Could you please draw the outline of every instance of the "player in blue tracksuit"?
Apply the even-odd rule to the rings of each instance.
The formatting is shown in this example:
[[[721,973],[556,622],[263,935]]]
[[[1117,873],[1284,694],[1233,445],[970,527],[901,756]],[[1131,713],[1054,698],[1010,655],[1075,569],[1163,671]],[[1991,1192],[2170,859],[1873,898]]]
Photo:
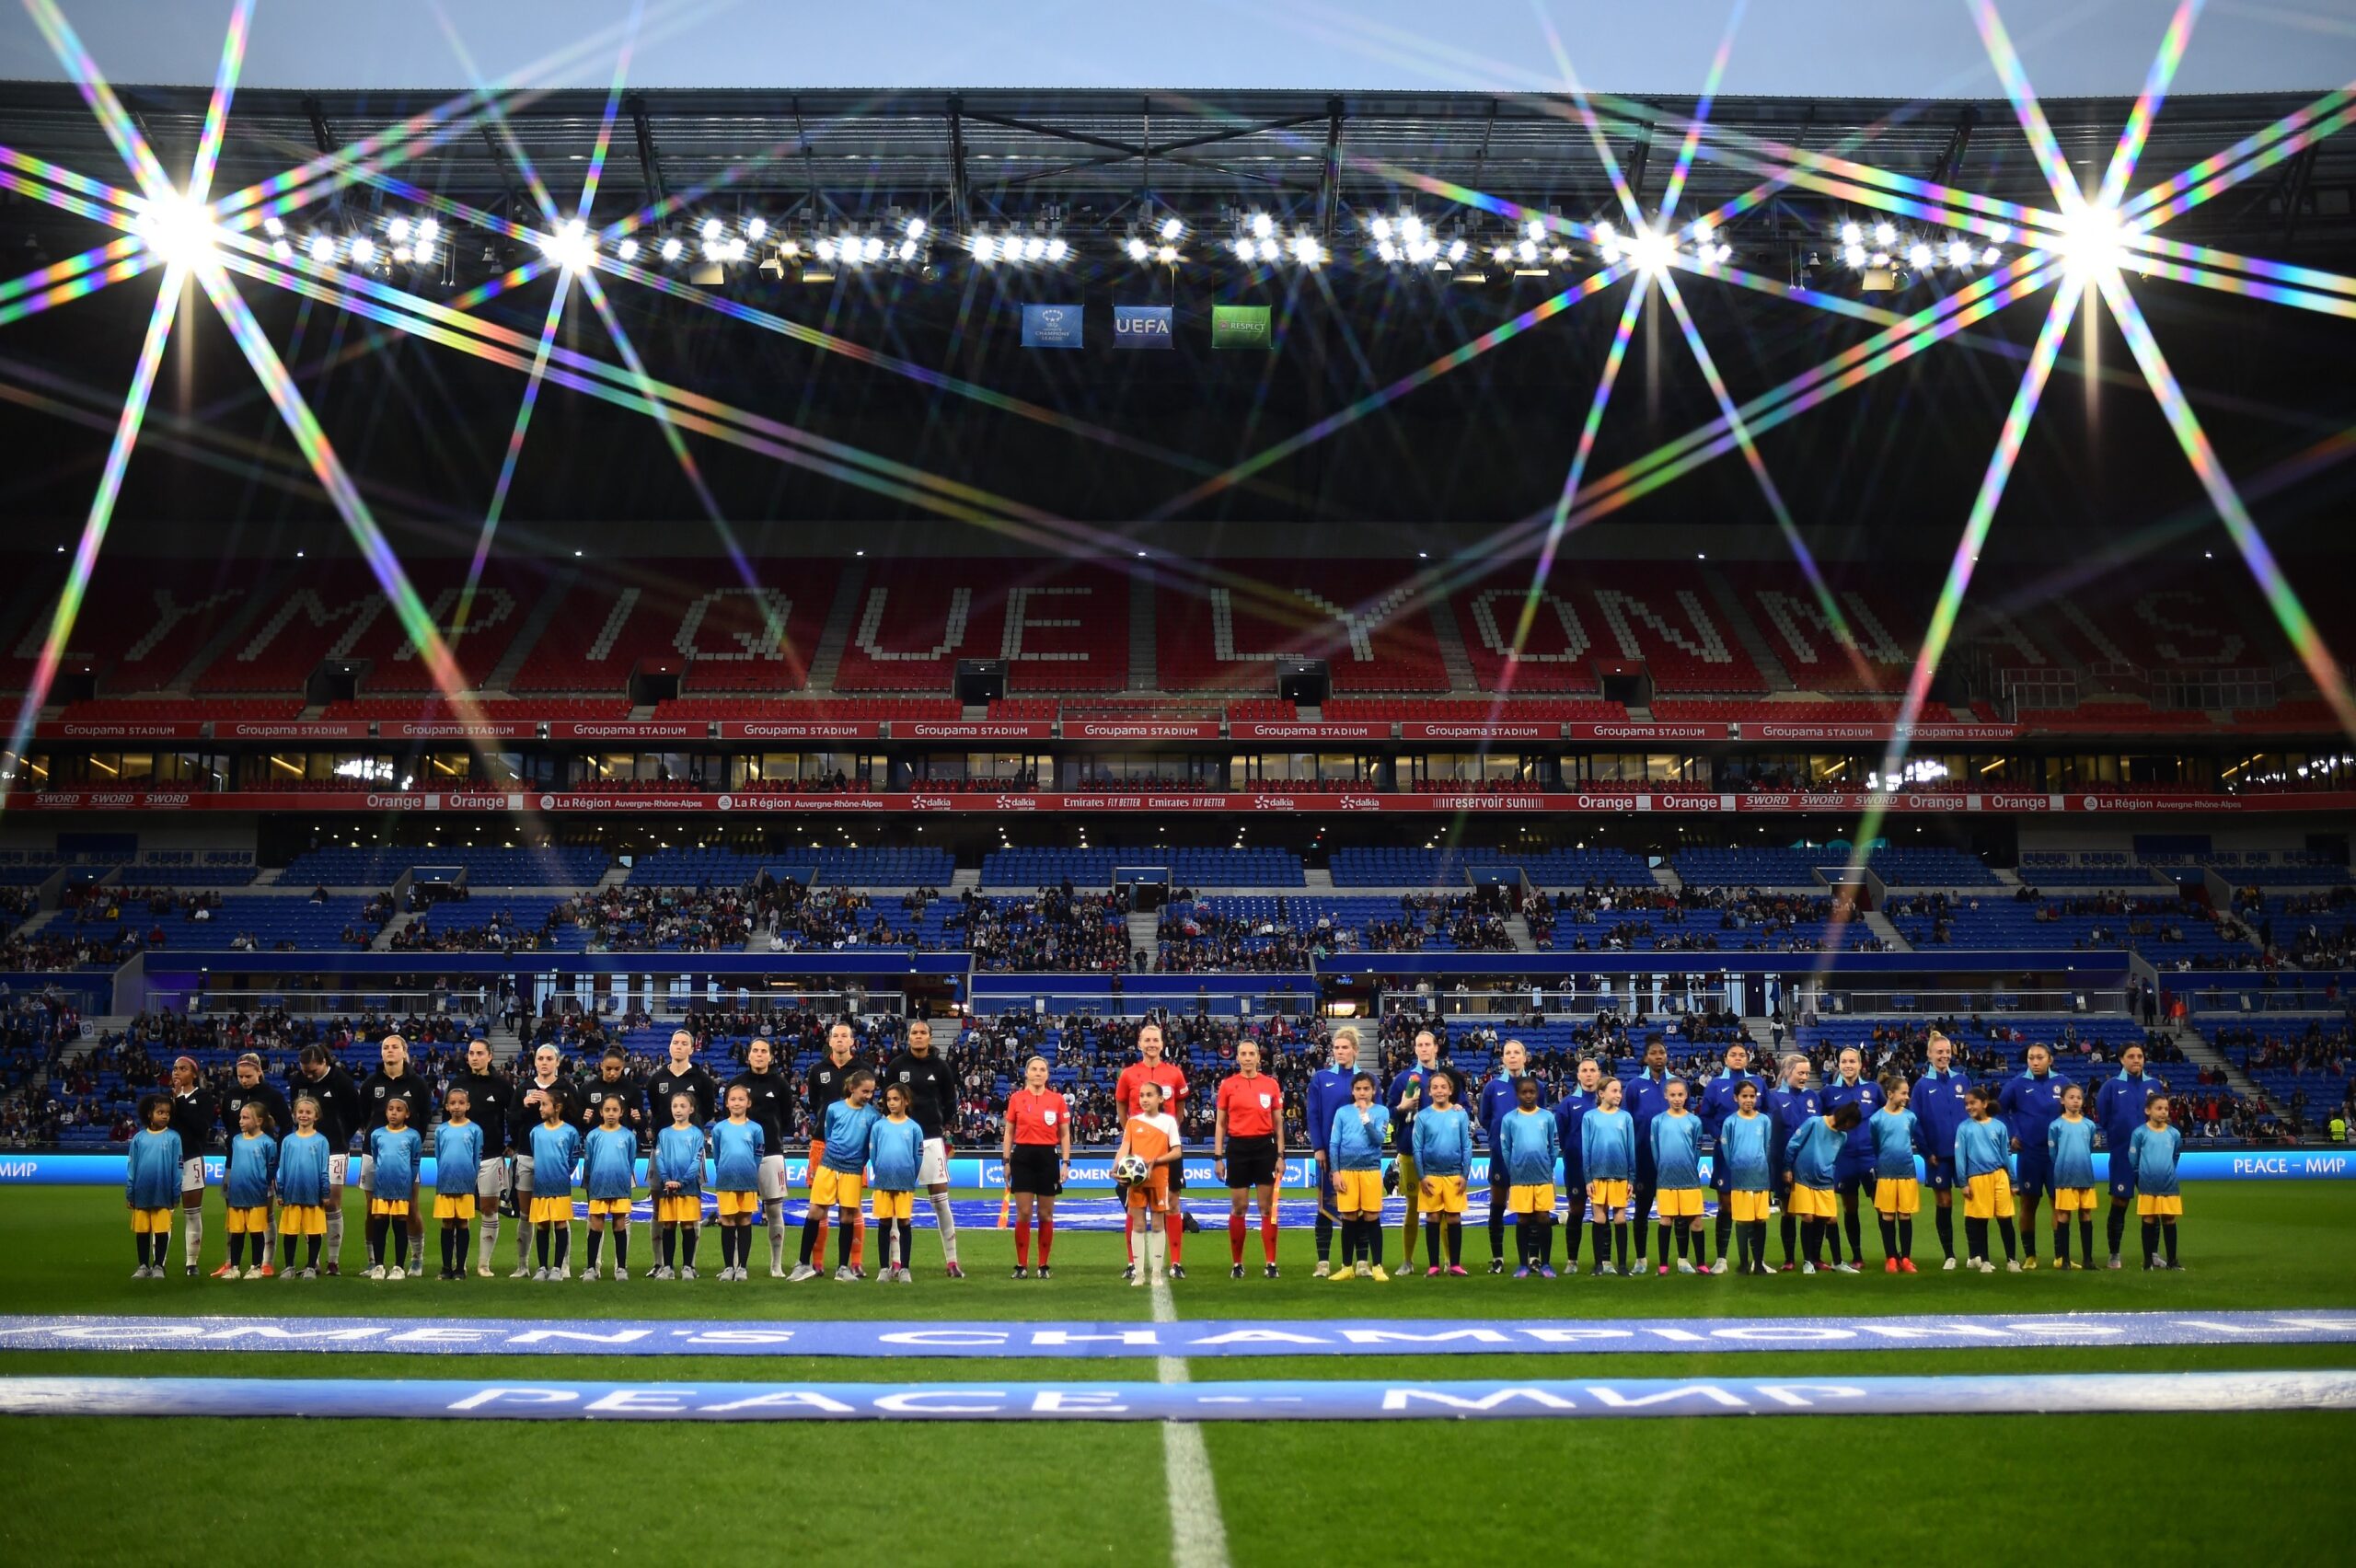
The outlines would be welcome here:
[[[326,1229],[326,1207],[333,1192],[330,1159],[337,1151],[331,1140],[318,1129],[320,1102],[310,1094],[298,1094],[293,1104],[294,1129],[282,1140],[277,1178],[280,1204],[280,1228],[286,1277],[295,1277],[298,1238],[306,1252],[301,1277],[315,1279]]]
[[[1576,1084],[1558,1103],[1554,1111],[1563,1155],[1565,1208],[1569,1220],[1565,1238],[1566,1266],[1576,1271],[1586,1228],[1582,1221],[1586,1209],[1582,1129],[1586,1115],[1598,1107],[1603,1076],[1600,1064],[1591,1057],[1580,1060],[1576,1070]]]
[[[1715,1148],[1723,1122],[1736,1112],[1738,1092],[1743,1082],[1754,1083],[1763,1093],[1765,1082],[1748,1070],[1750,1056],[1748,1047],[1737,1042],[1726,1047],[1723,1070],[1704,1082],[1698,1109],[1704,1131]],[[1719,1199],[1715,1238],[1721,1269],[1728,1257],[1733,1215],[1725,1196],[1730,1190],[1724,1163],[1714,1157],[1710,1185]]]
[[[1948,1270],[1956,1267],[1953,1206],[1954,1175],[1952,1159],[1956,1132],[1969,1113],[1964,1096],[1970,1085],[1967,1075],[1953,1066],[1954,1044],[1935,1029],[1929,1035],[1926,1051],[1929,1066],[1911,1088],[1910,1105],[1920,1121],[1923,1146],[1924,1182],[1934,1193],[1935,1226]]]
[[[1518,1081],[1527,1074],[1527,1049],[1519,1040],[1508,1040],[1500,1049],[1500,1070],[1484,1085],[1478,1100],[1478,1123],[1492,1162],[1489,1185],[1488,1237],[1492,1253],[1490,1274],[1504,1272],[1503,1231],[1509,1186],[1494,1168],[1498,1156],[1498,1130],[1503,1118],[1514,1113],[1519,1104]]]
[[[1698,1250],[1703,1246],[1701,1157],[1702,1120],[1687,1109],[1688,1087],[1682,1079],[1671,1079],[1667,1086],[1667,1106],[1651,1123],[1646,1138],[1652,1150],[1659,1222],[1658,1272],[1668,1273],[1672,1230],[1675,1234],[1678,1273],[1692,1274],[1698,1260],[1703,1273],[1709,1272],[1706,1252],[1699,1260],[1689,1259],[1689,1245]]]
[[[2010,1272],[2021,1272],[2015,1256],[2015,1209],[2007,1166],[2011,1135],[2004,1124],[1992,1115],[1998,1092],[1985,1085],[1975,1085],[1966,1095],[1972,1114],[1958,1129],[1955,1158],[1958,1182],[1966,1193],[1967,1266],[1983,1273],[1994,1272],[1988,1243],[1988,1229],[1992,1218],[1999,1226]]]
[[[161,1093],[144,1096],[137,1111],[143,1128],[132,1137],[126,1151],[126,1202],[138,1251],[139,1266],[133,1278],[165,1278],[164,1260],[170,1237],[172,1210],[179,1205],[182,1180],[182,1140],[170,1124],[171,1100]]]
[[[1534,1270],[1547,1278],[1554,1277],[1551,1264],[1551,1227],[1553,1216],[1554,1178],[1561,1158],[1559,1132],[1553,1114],[1541,1106],[1538,1080],[1526,1075],[1516,1079],[1518,1105],[1499,1121],[1493,1144],[1492,1187],[1505,1187],[1514,1216],[1519,1263],[1516,1277],[1529,1277]]]
[[[580,1135],[565,1117],[569,1095],[562,1089],[543,1092],[540,1101],[542,1120],[531,1128],[528,1140],[533,1166],[533,1182],[528,1218],[534,1229],[538,1267],[531,1276],[536,1281],[560,1281],[568,1276],[573,1203],[573,1176],[581,1153]]]
[[[2177,1235],[2183,1208],[2177,1170],[2184,1141],[2181,1132],[2170,1124],[2171,1105],[2165,1093],[2155,1092],[2147,1101],[2145,1123],[2131,1136],[2125,1159],[2134,1173],[2146,1268],[2178,1270]]]
[[[2040,1199],[2053,1190],[2047,1136],[2050,1127],[2062,1113],[2062,1097],[2069,1083],[2051,1070],[2051,1050],[2043,1044],[2030,1044],[2027,1052],[2027,1070],[2005,1082],[1999,1093],[1996,1111],[2010,1131],[2015,1160],[2014,1186],[2018,1206],[2024,1270],[2033,1270],[2038,1266],[2035,1250],[2037,1213]]]
[[[751,1086],[733,1083],[726,1094],[725,1115],[711,1122],[712,1181],[723,1257],[722,1281],[747,1281],[753,1220],[762,1205],[759,1192],[760,1167],[767,1152],[765,1127],[751,1116]],[[833,1140],[837,1110],[851,1103],[846,1100],[827,1108],[825,1164],[840,1181],[843,1161],[850,1165],[847,1188],[829,1193],[839,1215],[846,1267],[858,1229],[860,1175],[864,1170],[875,1113],[867,1102],[874,1087],[873,1073],[860,1067],[846,1082],[857,1081],[858,1113],[844,1117],[845,1143],[838,1152]],[[813,1200],[811,1216],[823,1216],[828,1205]]]
[[[485,1128],[470,1118],[472,1097],[467,1088],[454,1083],[445,1093],[445,1119],[436,1131],[434,1144],[436,1165],[434,1209],[439,1225],[442,1264],[439,1278],[446,1282],[464,1279],[463,1262],[469,1250],[468,1227],[475,1216],[485,1144]]]
[[[2145,1052],[2142,1046],[2130,1044],[2120,1053],[2120,1074],[2100,1085],[2093,1113],[2108,1153],[2108,1184],[2112,1200],[2107,1221],[2109,1268],[2121,1268],[2120,1252],[2128,1208],[2136,1194],[2135,1173],[2122,1156],[2131,1141],[2136,1128],[2143,1124],[2145,1101],[2152,1092],[2166,1093],[2169,1086],[2156,1076],[2145,1073]]]
[[[1771,1145],[1775,1165],[1775,1193],[1784,1199],[1779,1232],[1784,1254],[1783,1271],[1790,1272],[1798,1265],[1797,1218],[1788,1199],[1794,1183],[1788,1151],[1790,1136],[1821,1113],[1819,1092],[1809,1085],[1811,1065],[1806,1055],[1796,1052],[1785,1061],[1781,1086],[1768,1092],[1764,1109],[1774,1124],[1776,1135]]]
[[[1359,1037],[1356,1028],[1345,1027],[1335,1032],[1332,1039],[1330,1065],[1311,1074],[1304,1102],[1305,1124],[1317,1170],[1318,1211],[1314,1230],[1317,1277],[1331,1274],[1331,1249],[1336,1219],[1336,1199],[1329,1139],[1334,1115],[1352,1101],[1352,1082],[1356,1076]]]
[[[1842,1049],[1838,1058],[1835,1079],[1825,1087],[1820,1101],[1821,1112],[1829,1113],[1848,1103],[1857,1106],[1860,1120],[1846,1138],[1836,1164],[1835,1185],[1841,1209],[1841,1229],[1845,1231],[1851,1259],[1862,1265],[1862,1196],[1874,1179],[1874,1145],[1868,1123],[1885,1101],[1880,1087],[1863,1074],[1862,1053],[1854,1047]],[[1832,1262],[1842,1262],[1839,1231],[1827,1228]]]
[[[1581,1125],[1582,1162],[1590,1221],[1593,1225],[1597,1259],[1593,1272],[1598,1274],[1626,1273],[1629,1269],[1628,1214],[1636,1163],[1637,1140],[1632,1113],[1623,1108],[1623,1087],[1615,1078],[1602,1082],[1597,1105],[1588,1113]]]
[[[1632,1211],[1635,1261],[1641,1273],[1646,1261],[1647,1240],[1646,1218],[1653,1209],[1657,1183],[1649,1136],[1651,1122],[1667,1108],[1667,1087],[1670,1079],[1666,1044],[1657,1039],[1646,1047],[1641,1070],[1623,1084],[1623,1103],[1633,1121],[1635,1141],[1635,1171],[1633,1179]]]
[[[637,1133],[622,1124],[627,1105],[620,1097],[608,1095],[598,1104],[599,1124],[584,1136],[583,1147],[583,1182],[589,1207],[588,1249],[583,1280],[597,1278],[603,1240],[609,1226],[614,1237],[614,1278],[618,1282],[628,1278],[627,1257],[630,1216],[636,1182]]]
[[[1764,1274],[1772,1272],[1764,1262],[1765,1224],[1775,1171],[1774,1146],[1777,1142],[1773,1118],[1759,1108],[1761,1091],[1757,1082],[1749,1082],[1737,1086],[1735,1112],[1721,1122],[1715,1160],[1727,1173],[1728,1184],[1720,1202],[1735,1211],[1738,1271],[1747,1274]],[[1726,1270],[1726,1257],[1722,1252],[1716,1271]]]

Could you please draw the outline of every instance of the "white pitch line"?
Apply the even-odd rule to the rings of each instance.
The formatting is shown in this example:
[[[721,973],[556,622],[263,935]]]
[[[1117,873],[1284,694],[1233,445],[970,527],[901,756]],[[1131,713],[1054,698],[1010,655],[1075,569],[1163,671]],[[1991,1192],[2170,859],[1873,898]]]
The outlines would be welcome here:
[[[1174,1568],[1228,1568],[1230,1558],[1226,1532],[1201,1425],[1193,1423],[1167,1422],[1162,1424],[1166,1486],[1172,1529],[1172,1562]],[[1175,1323],[1178,1315],[1165,1277],[1156,1273],[1149,1282],[1153,1320],[1157,1323]],[[1166,1355],[1156,1358],[1157,1378],[1165,1385],[1189,1381],[1185,1359]],[[1140,1245],[1140,1268],[1145,1249]]]

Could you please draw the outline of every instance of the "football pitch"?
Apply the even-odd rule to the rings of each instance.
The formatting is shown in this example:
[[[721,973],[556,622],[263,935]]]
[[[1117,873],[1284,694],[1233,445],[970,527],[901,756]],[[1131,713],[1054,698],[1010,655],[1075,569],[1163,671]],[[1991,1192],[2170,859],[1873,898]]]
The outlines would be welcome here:
[[[98,1416],[0,1418],[10,1506],[0,1510],[0,1562],[76,1563],[157,1554],[172,1560],[521,1561],[555,1546],[618,1556],[690,1551],[722,1562],[787,1552],[970,1561],[1289,1563],[1329,1555],[1379,1563],[1522,1555],[1623,1562],[1705,1556],[1778,1564],[1848,1554],[1933,1562],[2041,1548],[2075,1562],[2327,1561],[2356,1537],[2356,1492],[2344,1484],[2356,1413],[2217,1409],[2214,1412],[1206,1422],[1193,1470],[1164,1452],[1181,1439],[1153,1422],[721,1424]],[[1255,1231],[1244,1282],[1230,1281],[1221,1230],[1187,1238],[1188,1278],[1167,1294],[1177,1320],[1520,1320],[2320,1310],[2356,1308],[2356,1188],[2329,1182],[2189,1186],[2182,1273],[1944,1274],[1927,1213],[1915,1238],[1921,1275],[1886,1276],[1869,1221],[1866,1275],[1519,1281],[1492,1275],[1479,1214],[1464,1237],[1469,1279],[1321,1282],[1306,1226],[1284,1233],[1279,1280],[1261,1279]],[[121,1197],[104,1189],[0,1192],[0,1314],[780,1321],[1121,1322],[1152,1318],[1154,1293],[1124,1286],[1116,1234],[1059,1234],[1054,1281],[1012,1281],[1011,1233],[970,1227],[960,1233],[968,1281],[943,1281],[935,1238],[918,1233],[914,1286],[770,1282],[757,1240],[752,1282],[538,1284],[500,1278],[377,1284],[360,1277],[356,1201],[342,1280],[214,1282],[173,1279],[137,1283]],[[2235,1343],[2197,1344],[1743,1352],[1266,1355],[1185,1363],[1193,1380],[1848,1378],[2350,1369],[2350,1345]],[[93,1349],[0,1351],[0,1378],[467,1379],[832,1384],[1155,1381],[1153,1358],[489,1355]],[[225,1254],[217,1205],[208,1207],[207,1269]],[[642,1227],[631,1262],[653,1261]]]

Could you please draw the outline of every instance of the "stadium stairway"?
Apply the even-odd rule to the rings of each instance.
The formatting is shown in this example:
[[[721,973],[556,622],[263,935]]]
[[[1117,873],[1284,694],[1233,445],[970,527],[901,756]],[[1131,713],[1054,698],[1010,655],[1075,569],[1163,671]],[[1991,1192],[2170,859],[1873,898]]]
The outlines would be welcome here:
[[[1451,693],[1477,694],[1482,690],[1463,641],[1461,626],[1456,617],[1453,606],[1446,595],[1436,595],[1430,602],[1428,608],[1443,665],[1448,674]]]
[[[1125,685],[1129,691],[1153,691],[1160,686],[1156,652],[1156,595],[1152,578],[1147,573],[1137,573],[1130,578],[1128,674]]]
[[[1334,884],[1330,868],[1319,867],[1304,867],[1304,889],[1311,893],[1331,893],[1334,891]]]
[[[1877,911],[1866,911],[1864,917],[1867,928],[1885,944],[1889,951],[1903,952],[1913,951],[1911,946],[1887,916]]]
[[[491,691],[506,692],[525,661],[560,609],[580,574],[578,567],[564,567],[538,596],[497,665],[482,679],[482,686]]]
[[[864,592],[866,570],[863,561],[856,559],[845,563],[834,602],[820,634],[808,674],[807,687],[812,690],[825,692],[833,691],[843,651],[853,633]]]
[[[1751,619],[1741,605],[1733,586],[1720,571],[1705,567],[1702,574],[1718,610],[1743,650],[1765,679],[1770,695],[1796,690],[1798,686],[1759,632]]]
[[[419,913],[410,911],[400,911],[379,931],[370,944],[370,951],[391,951],[393,936],[415,923],[419,917]]]
[[[1651,868],[1651,873],[1657,884],[1672,894],[1681,892],[1683,884],[1681,878],[1665,862]]]
[[[2222,1071],[2234,1093],[2248,1098],[2272,1100],[2263,1087],[2255,1082],[2243,1068],[2232,1062],[2223,1051],[2209,1042],[2189,1020],[2175,1025],[2174,1039],[2188,1061],[2201,1068]]]
[[[1506,918],[1505,926],[1514,943],[1517,951],[1526,952],[1535,952],[1541,951],[1535,941],[1525,918],[1518,913]]]
[[[1141,951],[1149,954],[1156,953],[1159,938],[1159,913],[1132,911],[1126,917],[1128,942],[1132,953]]]

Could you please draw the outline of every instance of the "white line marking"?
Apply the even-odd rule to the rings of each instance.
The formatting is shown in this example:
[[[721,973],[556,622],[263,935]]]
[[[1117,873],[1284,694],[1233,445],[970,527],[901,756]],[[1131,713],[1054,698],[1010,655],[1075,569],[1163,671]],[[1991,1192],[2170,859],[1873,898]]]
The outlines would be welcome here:
[[[1163,1424],[1166,1487],[1172,1527],[1172,1562],[1174,1568],[1228,1568],[1230,1558],[1227,1537],[1201,1426],[1194,1423],[1170,1422]],[[1153,1321],[1172,1324],[1178,1317],[1166,1278],[1156,1273],[1149,1283]],[[1166,1355],[1156,1358],[1157,1378],[1165,1385],[1189,1381],[1185,1359]],[[1140,1244],[1139,1266],[1145,1266],[1146,1249]]]

